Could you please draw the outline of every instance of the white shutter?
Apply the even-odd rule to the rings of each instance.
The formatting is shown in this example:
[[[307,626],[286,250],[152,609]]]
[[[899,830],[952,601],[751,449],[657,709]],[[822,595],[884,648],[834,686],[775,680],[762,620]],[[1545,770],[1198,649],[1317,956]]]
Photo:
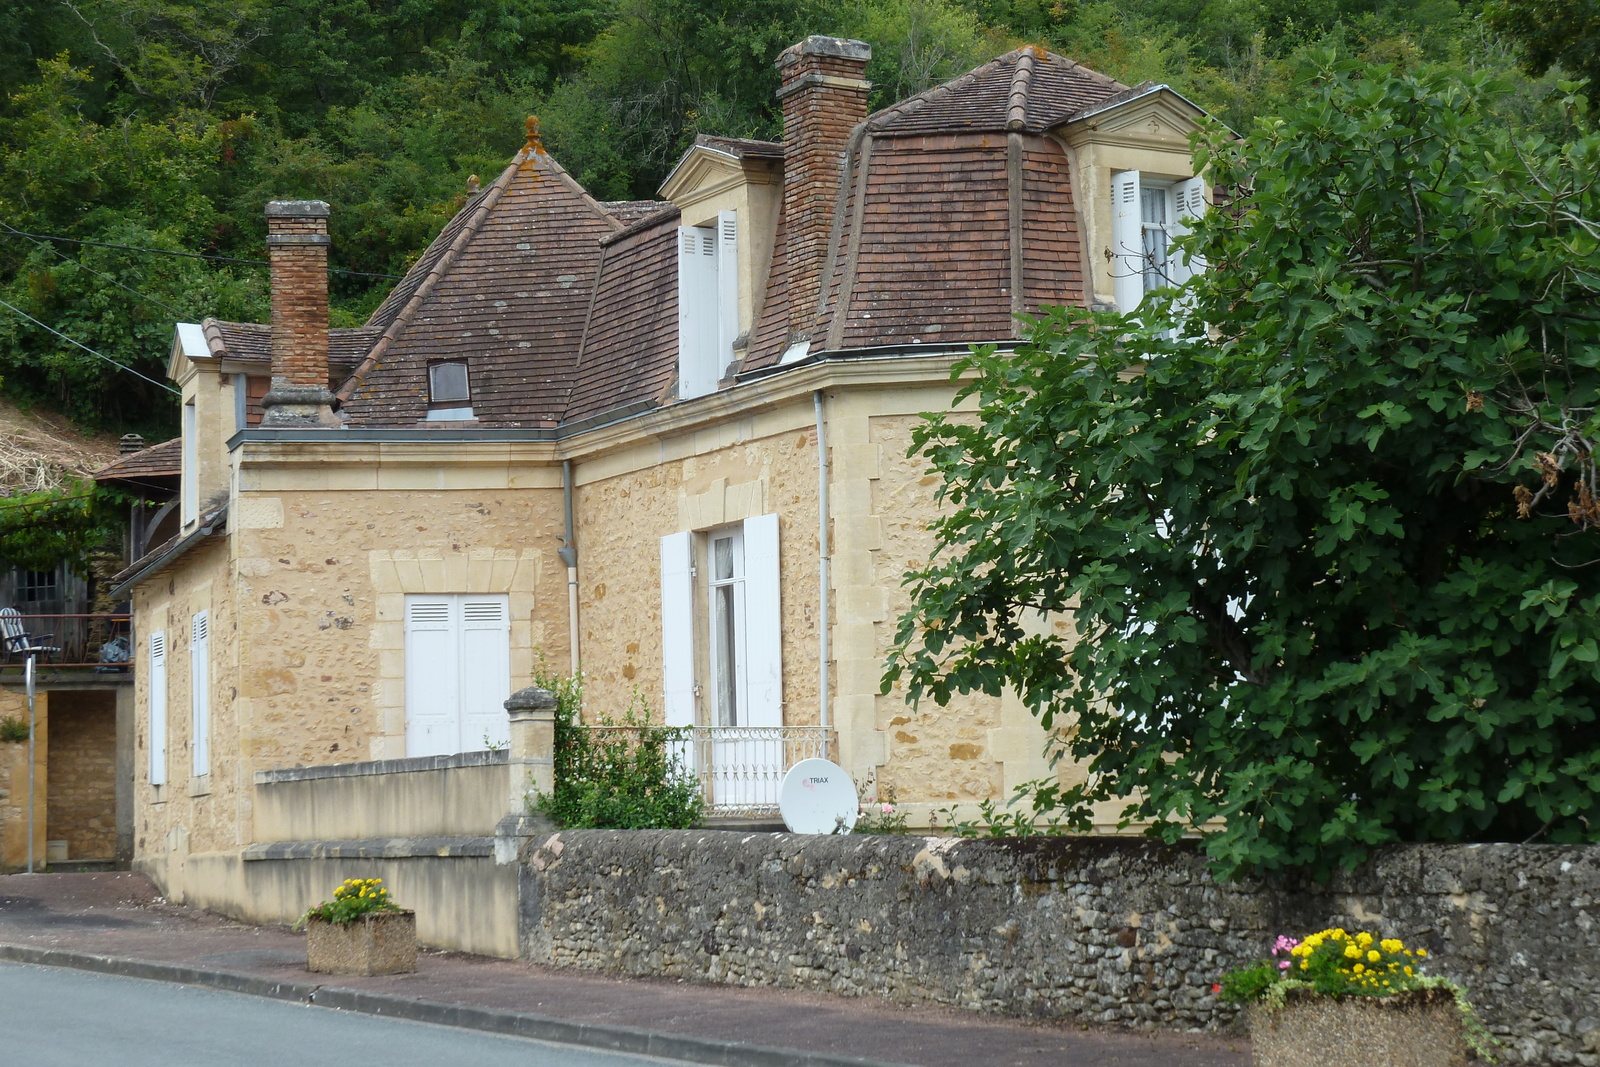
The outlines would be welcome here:
[[[716,236],[713,230],[697,227],[678,227],[679,398],[687,399],[714,391],[719,373],[709,368],[714,362],[718,328],[716,316],[717,282]]]
[[[1114,296],[1119,309],[1125,313],[1133,311],[1142,300],[1144,293],[1142,212],[1139,171],[1123,171],[1112,176],[1112,222],[1111,245]]]
[[[1201,178],[1195,177],[1175,184],[1173,188],[1173,197],[1175,210],[1172,234],[1174,238],[1186,235],[1192,231],[1192,221],[1203,215],[1207,207],[1205,185]],[[1199,256],[1174,255],[1169,259],[1168,274],[1174,284],[1181,285],[1193,276],[1205,270],[1205,260]]]
[[[782,696],[782,635],[780,601],[779,522],[776,513],[748,518],[744,522],[745,604],[748,715],[742,724],[758,727],[778,727],[783,725]]]
[[[453,598],[444,596],[407,596],[406,601],[406,636],[405,663],[407,756],[452,754],[459,751],[460,724],[459,641]]]
[[[720,381],[733,357],[733,345],[739,334],[739,320],[738,224],[736,211],[724,211],[718,213],[716,271],[717,287],[716,298],[718,330],[716,356],[710,371],[712,388]]]
[[[191,751],[192,773],[195,777],[206,775],[209,769],[209,706],[210,688],[208,646],[208,612],[202,611],[192,616],[190,649],[191,665]]]
[[[149,780],[151,785],[162,785],[166,783],[167,711],[166,661],[166,646],[164,632],[155,632],[150,636],[149,655],[149,731],[150,751]]]
[[[661,616],[663,667],[663,712],[665,725],[690,726],[695,725],[694,602],[693,578],[691,569],[692,535],[686,531],[661,537]]]
[[[485,738],[493,745],[509,744],[509,718],[504,705],[511,692],[509,654],[509,604],[506,596],[462,596],[461,601],[460,648],[461,734],[455,751],[472,751],[485,747]]]

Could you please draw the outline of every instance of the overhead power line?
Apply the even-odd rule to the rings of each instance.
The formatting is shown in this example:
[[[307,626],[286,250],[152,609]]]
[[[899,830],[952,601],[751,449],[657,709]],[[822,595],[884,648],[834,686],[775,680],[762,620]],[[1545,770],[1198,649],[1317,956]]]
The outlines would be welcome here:
[[[87,346],[1,299],[0,307],[5,307],[18,315],[96,357],[175,395],[182,396],[179,391]]]
[[[156,304],[181,317],[186,313],[160,299],[149,296],[113,277],[69,256],[64,252],[47,243],[44,239],[34,237],[0,220],[0,225],[12,234],[30,239],[38,246],[48,250],[61,259],[106,280],[145,301]]]
[[[269,261],[234,257],[131,246],[122,244],[29,233],[7,226],[13,233],[30,239],[74,244],[82,246],[98,247],[144,253],[257,266],[270,266]],[[400,280],[402,276],[349,270],[330,267],[328,273],[389,280]]]

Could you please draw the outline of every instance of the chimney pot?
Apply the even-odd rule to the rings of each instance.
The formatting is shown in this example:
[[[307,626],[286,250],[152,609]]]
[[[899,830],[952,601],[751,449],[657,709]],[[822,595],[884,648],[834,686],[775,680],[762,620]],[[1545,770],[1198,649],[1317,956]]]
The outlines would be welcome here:
[[[129,433],[120,436],[119,455],[127,455],[142,451],[146,447],[144,438],[138,433]]]
[[[330,241],[328,232],[329,204],[318,200],[274,201],[266,205],[271,282],[272,356],[270,389],[263,399],[262,428],[310,428],[339,426],[329,385],[327,254]]]
[[[783,201],[789,301],[789,343],[810,338],[839,185],[842,159],[854,128],[866,118],[870,83],[864,78],[872,47],[862,41],[813,35],[782,51],[776,62],[782,84],[777,94],[783,109],[784,178]]]

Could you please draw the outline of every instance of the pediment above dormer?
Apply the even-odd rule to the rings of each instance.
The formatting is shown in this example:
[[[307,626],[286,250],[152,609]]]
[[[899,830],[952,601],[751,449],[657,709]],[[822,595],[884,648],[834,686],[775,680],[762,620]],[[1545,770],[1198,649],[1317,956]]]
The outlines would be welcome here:
[[[781,146],[768,142],[729,138],[700,137],[685,153],[660,188],[659,195],[670,201],[684,213],[686,220],[696,215],[698,209],[751,185],[774,186],[781,182]]]
[[[1189,135],[1200,128],[1206,113],[1202,109],[1166,86],[1154,86],[1141,91],[1135,90],[1075,116],[1057,128],[1056,133],[1074,147],[1090,143],[1117,144],[1135,147],[1189,151]]]

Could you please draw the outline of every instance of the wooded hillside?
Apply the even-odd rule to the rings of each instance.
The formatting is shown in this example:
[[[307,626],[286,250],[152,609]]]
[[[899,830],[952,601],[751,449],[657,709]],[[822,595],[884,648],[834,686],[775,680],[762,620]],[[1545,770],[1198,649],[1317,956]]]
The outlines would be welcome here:
[[[358,324],[464,200],[469,175],[494,175],[521,143],[523,116],[539,113],[551,152],[600,198],[648,197],[695,133],[776,137],[774,56],[810,32],[856,37],[873,44],[876,106],[931,86],[1023,42],[1039,43],[1125,81],[1164,80],[1240,131],[1281,105],[1294,73],[1322,49],[1406,68],[1456,67],[1499,72],[1512,84],[1496,121],[1536,125],[1560,67],[1537,78],[1517,69],[1518,49],[1494,27],[1517,33],[1534,71],[1596,53],[1572,44],[1595,29],[1577,19],[1552,41],[1534,0],[1505,0],[1494,10],[1443,0],[656,0],[26,0],[0,8],[0,89],[0,302],[0,374],[7,395],[61,409],[86,428],[162,432],[175,426],[173,395],[100,357],[161,380],[173,321],[213,316],[264,322],[268,305],[261,205],[274,197],[319,197],[334,203],[334,324]],[[23,312],[95,351],[86,351],[22,317]]]

